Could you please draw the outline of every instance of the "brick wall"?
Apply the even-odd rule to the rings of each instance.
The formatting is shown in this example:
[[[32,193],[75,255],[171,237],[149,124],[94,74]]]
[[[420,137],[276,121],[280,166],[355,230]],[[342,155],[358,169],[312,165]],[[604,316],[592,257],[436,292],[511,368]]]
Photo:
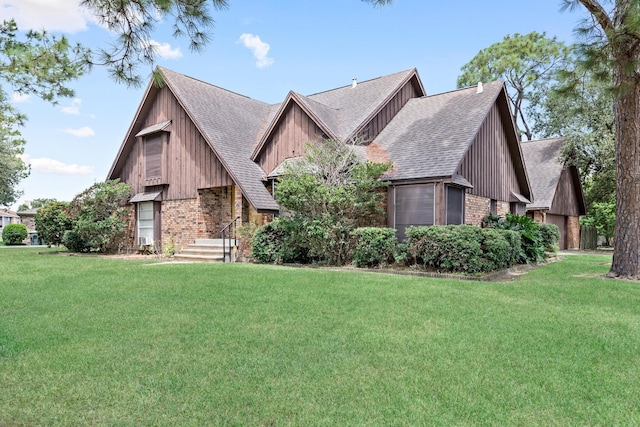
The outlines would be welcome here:
[[[580,249],[580,230],[579,217],[575,216],[569,216],[567,223],[567,249]]]
[[[179,251],[199,238],[220,238],[220,230],[232,220],[233,186],[198,190],[198,198],[192,199],[162,201],[161,213],[162,239],[163,244],[170,236],[173,240],[175,249]]]
[[[537,210],[535,211],[533,211],[533,218],[534,222],[541,223],[545,223],[546,221],[546,215],[544,212]]]
[[[464,222],[467,224],[479,226],[483,218],[487,216],[490,210],[491,199],[466,193],[465,198],[465,217]]]
[[[496,214],[499,216],[505,217],[506,213],[510,213],[510,203],[508,202],[501,201],[497,201],[496,206]]]

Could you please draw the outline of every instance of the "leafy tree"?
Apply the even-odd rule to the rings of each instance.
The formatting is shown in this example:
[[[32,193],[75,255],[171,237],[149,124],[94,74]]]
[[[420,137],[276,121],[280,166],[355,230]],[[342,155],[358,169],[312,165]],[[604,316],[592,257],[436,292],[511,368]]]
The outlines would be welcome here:
[[[578,30],[585,36],[582,48],[584,58],[583,63],[587,69],[609,69],[612,73],[615,137],[616,175],[616,221],[613,261],[609,276],[638,279],[640,267],[640,180],[640,74],[638,66],[640,59],[640,4],[636,1],[626,1],[564,0],[564,8],[573,9],[583,6],[590,15]]]
[[[294,221],[301,234],[299,241],[308,248],[310,257],[333,264],[343,264],[349,258],[352,231],[358,227],[369,226],[380,221],[384,214],[381,207],[383,195],[382,190],[389,184],[379,179],[392,165],[360,161],[350,145],[334,140],[324,140],[306,146],[306,156],[293,165],[288,166],[287,170],[276,186],[276,199],[288,216],[288,221]]]
[[[535,134],[545,138],[564,136],[568,141],[564,155],[566,160],[578,168],[585,192],[585,199],[588,211],[595,202],[615,202],[615,130],[613,108],[613,95],[610,89],[610,79],[603,80],[605,74],[591,70],[573,70],[557,72],[556,80],[548,92],[543,94],[537,93],[531,101],[527,109],[528,116],[535,122],[533,129]]]
[[[594,203],[587,215],[580,220],[582,224],[596,227],[599,236],[604,236],[609,244],[614,235],[616,219],[615,214],[615,202],[610,201],[608,202],[598,202]]]
[[[72,232],[65,235],[65,245],[71,250],[82,247],[82,251],[95,251],[108,253],[117,250],[124,239],[127,225],[128,210],[125,206],[126,200],[130,196],[131,186],[118,180],[114,180],[95,184],[74,198],[69,207],[69,214],[73,222]],[[75,242],[72,249],[67,244],[67,239]]]
[[[514,121],[524,128],[520,131],[531,141],[533,134],[530,125],[524,113],[526,102],[537,92],[545,92],[549,82],[556,70],[565,66],[570,57],[570,48],[555,38],[548,38],[544,33],[532,32],[525,35],[518,34],[508,35],[501,41],[481,50],[471,61],[462,67],[462,72],[457,81],[458,87],[471,86],[478,83],[502,79],[507,83]]]
[[[56,202],[58,201],[54,198],[37,198],[35,199],[24,203],[19,206],[18,211],[20,211],[32,209],[37,209],[42,207],[50,203]]]
[[[67,212],[69,206],[68,202],[51,201],[41,206],[35,216],[35,226],[39,236],[43,241],[49,245],[53,244],[58,245],[62,243],[65,232],[72,229],[72,221]]]
[[[0,122],[0,166],[0,198],[0,206],[8,206],[14,203],[23,193],[16,189],[20,181],[29,175],[29,169],[18,155],[23,154],[24,140],[14,137],[11,132],[4,128]],[[2,108],[1,101],[0,103],[0,109]]]

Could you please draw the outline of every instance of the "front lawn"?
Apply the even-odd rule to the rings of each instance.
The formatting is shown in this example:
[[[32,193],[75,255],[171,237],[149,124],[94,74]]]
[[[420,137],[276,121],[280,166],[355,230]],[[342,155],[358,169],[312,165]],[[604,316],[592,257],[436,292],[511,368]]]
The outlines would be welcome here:
[[[249,425],[343,426],[472,425],[638,425],[640,416],[640,284],[598,278],[608,270],[609,256],[574,255],[534,270],[512,282],[496,283],[241,264],[169,264],[79,256],[38,255],[42,249],[8,248],[0,252],[0,425],[147,425],[162,426]]]

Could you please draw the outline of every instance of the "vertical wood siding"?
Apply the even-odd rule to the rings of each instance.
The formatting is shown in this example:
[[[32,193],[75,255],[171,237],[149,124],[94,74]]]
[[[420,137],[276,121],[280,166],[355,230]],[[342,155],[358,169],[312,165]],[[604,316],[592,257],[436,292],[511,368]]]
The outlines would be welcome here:
[[[291,102],[287,107],[268,140],[267,140],[261,153],[257,160],[262,169],[268,174],[287,158],[298,157],[304,154],[304,145],[309,142],[321,138],[326,137],[319,127],[315,123],[301,108],[297,103]]]
[[[550,214],[556,214],[568,216],[580,216],[580,210],[578,205],[576,188],[569,169],[567,168],[562,171],[558,184],[551,208],[549,211]]]
[[[163,148],[163,174],[165,170],[168,176],[163,178],[163,182],[169,183],[164,195],[164,200],[173,200],[197,197],[199,188],[209,188],[233,185],[233,181],[224,167],[178,102],[167,88],[163,88],[158,93],[141,125],[136,128],[141,129],[168,120],[172,121],[168,138],[163,138],[165,142]],[[142,138],[136,138],[131,151],[120,174],[120,179],[132,185],[134,193],[145,192],[150,187],[145,187],[144,174],[144,154]]]
[[[494,104],[476,136],[471,146],[456,173],[466,178],[474,186],[469,192],[474,195],[502,201],[511,201],[511,192],[522,194],[514,166],[516,159],[512,159],[498,107]]]
[[[399,91],[371,120],[363,129],[360,133],[359,137],[363,139],[363,142],[368,143],[374,140],[379,134],[389,123],[409,100],[419,96],[415,87],[410,80]]]

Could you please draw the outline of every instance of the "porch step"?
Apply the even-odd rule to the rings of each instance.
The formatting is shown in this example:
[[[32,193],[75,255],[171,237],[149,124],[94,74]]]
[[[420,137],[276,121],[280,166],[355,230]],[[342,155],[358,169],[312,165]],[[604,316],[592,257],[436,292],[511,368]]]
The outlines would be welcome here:
[[[175,253],[174,257],[176,260],[205,262],[224,262],[223,242],[222,239],[196,239],[194,244],[190,244],[179,253]],[[228,251],[229,242],[226,239],[224,243],[224,248]],[[235,240],[231,240],[232,245],[235,244]]]

